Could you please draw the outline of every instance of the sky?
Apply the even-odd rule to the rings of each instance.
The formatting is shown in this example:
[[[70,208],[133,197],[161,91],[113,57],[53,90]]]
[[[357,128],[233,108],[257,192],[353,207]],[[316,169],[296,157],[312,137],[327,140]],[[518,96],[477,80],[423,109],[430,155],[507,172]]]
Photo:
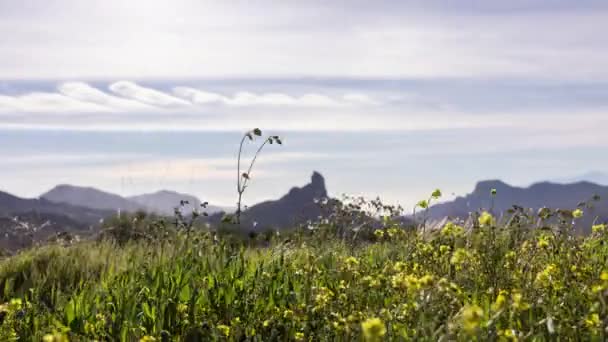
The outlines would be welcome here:
[[[499,179],[521,186],[542,180],[575,179],[579,175],[606,171],[608,113],[608,3],[604,1],[537,0],[315,1],[154,1],[0,0],[0,189],[23,197],[35,197],[59,183],[90,186],[125,195],[168,189],[190,193],[219,206],[235,204],[236,156],[241,135],[254,127],[283,138],[284,146],[273,145],[264,150],[244,200],[249,204],[281,196],[292,187],[306,184],[315,169],[325,176],[329,193],[373,196],[408,207],[439,187],[447,199],[470,192],[478,180]],[[246,145],[246,158],[254,151],[256,142]]]

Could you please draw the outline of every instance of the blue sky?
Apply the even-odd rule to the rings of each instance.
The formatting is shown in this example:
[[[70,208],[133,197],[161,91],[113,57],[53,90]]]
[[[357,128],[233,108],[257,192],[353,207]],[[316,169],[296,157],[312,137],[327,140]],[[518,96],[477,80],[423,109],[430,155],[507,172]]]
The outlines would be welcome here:
[[[166,188],[192,193],[212,203],[230,205],[233,201],[234,161],[240,133],[254,126],[284,137],[285,145],[266,150],[246,199],[250,203],[283,195],[291,186],[305,184],[314,169],[324,173],[332,195],[344,193],[377,196],[409,206],[438,186],[448,196],[467,193],[479,179],[498,178],[521,186],[542,179],[561,179],[607,168],[605,131],[608,127],[608,36],[608,3],[601,1],[313,1],[210,2],[206,1],[16,1],[0,0],[0,69],[0,157],[4,162],[0,172],[0,189],[24,196],[35,196],[58,183],[89,185],[126,195]]]

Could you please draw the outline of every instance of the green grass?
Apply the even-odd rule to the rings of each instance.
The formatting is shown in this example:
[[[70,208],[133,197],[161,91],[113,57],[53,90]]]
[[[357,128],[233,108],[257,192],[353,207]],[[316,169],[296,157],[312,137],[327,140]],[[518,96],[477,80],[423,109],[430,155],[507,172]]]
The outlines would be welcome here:
[[[477,227],[467,233],[460,227],[452,225],[422,238],[418,233],[390,226],[364,240],[356,241],[332,238],[335,227],[321,227],[313,233],[293,233],[287,243],[284,236],[265,247],[220,238],[219,244],[207,233],[177,234],[169,239],[115,244],[108,242],[84,242],[65,247],[54,245],[23,252],[0,262],[0,286],[4,315],[0,329],[0,339],[73,341],[108,340],[231,340],[271,341],[298,340],[314,341],[391,340],[546,340],[559,339],[605,340],[608,315],[608,230],[598,225],[593,234],[586,237],[572,237],[558,230],[530,229],[510,223],[509,227]]]

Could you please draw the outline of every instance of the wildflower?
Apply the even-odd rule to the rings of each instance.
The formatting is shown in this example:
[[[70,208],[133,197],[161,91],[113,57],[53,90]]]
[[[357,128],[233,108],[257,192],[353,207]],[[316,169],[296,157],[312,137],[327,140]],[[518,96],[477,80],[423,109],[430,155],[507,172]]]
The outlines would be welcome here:
[[[515,310],[519,311],[523,311],[528,309],[530,305],[526,303],[523,299],[523,298],[522,294],[518,291],[514,291],[511,296],[512,300],[512,306]]]
[[[491,192],[491,196],[496,196],[497,192],[497,191],[494,187],[492,190],[491,188],[490,194]]]
[[[269,320],[265,320],[263,323],[263,327],[269,327],[271,323],[271,321]]]
[[[139,339],[140,342],[149,342],[156,341],[156,338],[153,337],[148,335],[146,335]],[[49,340],[52,341],[56,341],[54,340]],[[49,342],[47,341],[45,340],[45,342]],[[66,340],[67,342],[67,339]]]
[[[469,251],[463,248],[459,248],[454,251],[450,260],[451,264],[456,266],[457,269],[462,269],[462,266],[471,260],[473,257]]]
[[[506,329],[502,330],[499,330],[498,332],[498,336],[502,337],[504,340],[517,341],[518,341],[517,332],[513,329]]]
[[[380,239],[381,238],[384,236],[384,231],[379,229],[377,230],[375,230],[374,233],[375,236]]]
[[[483,211],[485,212],[482,212],[478,219],[480,226],[484,227],[489,226],[493,226],[495,223],[494,217],[489,213],[487,211]]]
[[[292,310],[288,309],[283,312],[283,318],[287,319],[291,319],[293,317],[294,313]]]
[[[585,320],[585,326],[592,329],[594,328],[598,328],[601,326],[601,322],[598,313],[591,313]]]
[[[445,254],[445,253],[449,252],[450,248],[449,246],[445,245],[440,245],[440,246],[439,250],[441,254]]]
[[[443,236],[450,237],[460,237],[464,236],[465,231],[463,227],[455,224],[452,222],[448,222],[443,228],[441,231],[441,235]]]
[[[558,274],[558,267],[554,264],[550,264],[545,267],[545,269],[537,274],[535,281],[536,285],[543,287],[547,287],[551,286],[555,287],[559,285],[555,279]]]
[[[377,318],[371,318],[361,323],[363,334],[366,341],[380,341],[386,333],[386,328],[384,324],[381,319]]]
[[[346,265],[350,268],[355,267],[359,265],[359,263],[358,259],[353,256],[351,256],[345,259],[345,261]]]
[[[62,333],[56,332],[55,333],[43,335],[43,342],[69,342],[69,341],[66,335]]]
[[[218,325],[217,328],[220,333],[225,336],[229,336],[230,334],[230,327],[226,325]]]
[[[295,340],[298,341],[304,341],[305,337],[304,333],[300,332],[296,332],[294,336]]]
[[[391,279],[391,284],[394,288],[399,289],[416,290],[420,289],[421,285],[419,279],[414,276],[403,273],[395,274]]]
[[[435,280],[433,276],[431,275],[425,275],[419,279],[419,283],[424,287],[428,287],[433,285],[435,282]]]
[[[15,311],[21,309],[22,305],[23,304],[21,299],[17,298],[15,298],[10,300],[8,307],[10,311]]]
[[[317,306],[321,307],[327,304],[333,295],[333,292],[325,287],[321,287],[323,288],[319,288],[317,295],[315,297],[315,301],[317,305]]]
[[[484,315],[482,308],[476,305],[470,305],[465,307],[462,313],[462,324],[463,328],[467,334],[473,334],[479,327]]]
[[[407,265],[405,262],[399,261],[395,263],[393,267],[393,270],[397,272],[402,272],[406,270],[407,266]]]
[[[579,218],[583,216],[583,211],[579,208],[577,209],[576,209],[572,212],[572,216],[575,218]]]
[[[541,249],[547,248],[549,245],[549,240],[547,236],[540,236],[537,243],[537,247]]]
[[[492,309],[496,311],[503,309],[506,305],[507,301],[506,292],[507,291],[501,290],[498,295],[495,301],[492,306]]]
[[[390,228],[387,231],[388,236],[392,238],[392,237],[396,236],[399,232],[399,229],[394,227]]]
[[[608,271],[603,271],[600,276],[600,279],[603,281],[608,281]]]
[[[593,225],[592,228],[592,232],[597,234],[602,233],[606,231],[606,225],[604,224],[599,224],[597,225]]]

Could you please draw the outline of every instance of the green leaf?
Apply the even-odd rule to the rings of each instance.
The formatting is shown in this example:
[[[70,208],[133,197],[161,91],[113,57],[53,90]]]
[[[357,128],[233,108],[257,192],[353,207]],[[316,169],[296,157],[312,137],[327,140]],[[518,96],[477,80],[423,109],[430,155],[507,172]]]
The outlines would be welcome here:
[[[68,303],[65,308],[65,316],[67,324],[68,325],[70,325],[73,320],[74,322],[75,316],[75,303],[73,299],[71,299]]]

